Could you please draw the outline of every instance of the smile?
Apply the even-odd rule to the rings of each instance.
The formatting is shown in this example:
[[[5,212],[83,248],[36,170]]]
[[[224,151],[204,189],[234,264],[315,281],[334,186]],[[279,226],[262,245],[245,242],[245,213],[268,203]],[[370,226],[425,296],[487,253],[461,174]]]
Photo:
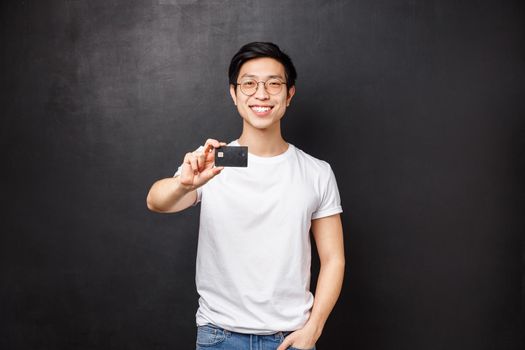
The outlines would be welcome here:
[[[274,107],[272,106],[265,106],[253,105],[249,107],[257,114],[260,115],[264,115],[270,112],[270,110]]]

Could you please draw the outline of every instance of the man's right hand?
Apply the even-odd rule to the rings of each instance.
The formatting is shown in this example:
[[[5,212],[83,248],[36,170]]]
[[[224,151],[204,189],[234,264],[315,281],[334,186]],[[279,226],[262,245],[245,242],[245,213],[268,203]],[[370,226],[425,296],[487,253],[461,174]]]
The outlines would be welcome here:
[[[225,167],[214,167],[214,149],[227,144],[213,139],[208,139],[205,144],[203,150],[188,153],[185,155],[180,177],[180,185],[187,190],[190,191],[202,186],[222,171]]]

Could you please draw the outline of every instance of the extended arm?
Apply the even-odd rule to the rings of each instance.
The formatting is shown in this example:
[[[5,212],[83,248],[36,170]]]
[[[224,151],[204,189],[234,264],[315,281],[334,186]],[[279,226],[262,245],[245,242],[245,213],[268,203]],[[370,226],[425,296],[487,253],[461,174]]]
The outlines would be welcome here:
[[[189,190],[180,184],[180,176],[167,178],[156,181],[152,186],[147,197],[147,205],[149,210],[161,213],[174,213],[185,209],[194,204],[197,199],[197,194],[196,190]]]
[[[340,214],[330,216],[318,219],[312,221],[312,230],[320,259],[320,271],[317,282],[314,302],[309,320],[303,328],[290,334],[277,350],[285,350],[290,346],[307,349],[312,348],[320,336],[324,327],[325,323],[339,296],[342,287],[345,263],[342,224]]]

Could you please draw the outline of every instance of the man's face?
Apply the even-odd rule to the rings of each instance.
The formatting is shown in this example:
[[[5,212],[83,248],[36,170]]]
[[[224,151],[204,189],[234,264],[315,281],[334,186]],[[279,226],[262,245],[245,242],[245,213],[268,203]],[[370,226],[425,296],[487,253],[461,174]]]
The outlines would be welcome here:
[[[264,84],[259,83],[256,92],[250,96],[245,95],[241,90],[239,86],[230,86],[230,92],[233,100],[237,107],[239,113],[246,123],[257,129],[266,129],[278,125],[280,120],[283,116],[295,92],[295,86],[288,90],[288,86],[283,85],[280,92],[276,94],[271,94],[266,91]],[[256,58],[248,61],[242,65],[236,82],[240,84],[243,80],[252,79],[262,82],[275,78],[286,83],[285,71],[284,66],[276,60],[271,58]]]

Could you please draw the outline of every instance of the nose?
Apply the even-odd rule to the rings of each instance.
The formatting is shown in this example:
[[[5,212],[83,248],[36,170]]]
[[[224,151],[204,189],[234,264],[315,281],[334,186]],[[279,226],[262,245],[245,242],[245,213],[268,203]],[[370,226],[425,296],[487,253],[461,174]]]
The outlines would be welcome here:
[[[258,99],[268,99],[269,97],[269,95],[267,91],[266,92],[265,82],[264,82],[260,81],[262,82],[257,82],[257,87],[254,97]],[[262,88],[261,86],[262,83]]]

